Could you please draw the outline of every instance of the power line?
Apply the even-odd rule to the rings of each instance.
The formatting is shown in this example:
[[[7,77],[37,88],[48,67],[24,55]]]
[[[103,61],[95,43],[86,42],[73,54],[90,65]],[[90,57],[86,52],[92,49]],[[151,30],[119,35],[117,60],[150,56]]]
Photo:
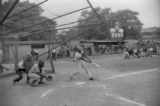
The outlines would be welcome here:
[[[40,5],[48,1],[49,0],[45,0],[45,1],[39,3],[31,7],[21,11],[21,12],[14,14],[6,18],[8,19],[18,15],[27,11]]]
[[[64,24],[57,25],[54,27],[60,27],[70,25],[80,22],[83,22],[91,19],[93,18],[89,18],[87,19],[81,20],[68,23]],[[35,31],[37,31],[40,30],[44,30],[44,27],[43,29],[39,29]],[[31,30],[34,31],[36,30]],[[47,27],[47,29],[48,29],[48,28]]]
[[[101,17],[96,11],[89,0],[87,0],[87,1],[89,5],[93,11],[97,16],[101,23],[105,25],[106,24],[101,18]],[[105,34],[107,34],[106,29],[105,32],[104,30]]]
[[[89,20],[89,19],[79,20],[79,21],[74,21],[74,22],[71,22],[66,24],[57,25],[57,27],[60,27],[60,26],[71,25],[71,24],[75,24],[75,23],[82,22]],[[91,18],[90,18],[91,19]]]
[[[62,30],[66,29],[77,28],[82,27],[86,27],[94,25],[99,25],[101,23],[96,23],[98,24],[91,24],[78,26],[67,27],[63,28],[55,29],[47,29],[42,31],[38,31],[33,33],[27,34],[21,34],[17,36],[29,36],[35,34],[47,32],[54,31]],[[0,38],[0,39],[7,38],[11,38],[15,36],[3,36],[1,37]]]
[[[87,1],[89,5],[93,11],[97,16],[101,22],[101,23],[105,23],[103,21],[99,15],[94,8],[89,0],[87,0]]]
[[[54,16],[58,16],[58,14],[55,14],[48,9],[47,8],[47,12],[52,15]],[[62,17],[62,19],[66,21],[66,19]],[[68,21],[68,20],[67,19],[67,21]]]
[[[62,17],[65,16],[78,12],[83,10],[86,9],[91,8],[89,7],[84,7],[86,8],[82,8],[68,13],[55,17],[56,18],[51,19],[41,22],[28,26],[21,28],[21,30],[32,27],[37,25],[51,21]],[[17,30],[18,29],[14,30],[3,33],[1,34],[7,34],[12,32],[19,31]]]
[[[19,1],[20,0],[16,0],[8,11],[5,15],[0,22],[0,25],[2,25],[5,20],[6,20],[8,16],[14,8]]]
[[[21,28],[10,26],[12,25],[3,24],[4,26],[9,27],[14,29],[21,30]],[[33,31],[31,30],[23,29],[26,31]]]
[[[66,23],[66,24],[60,24],[60,25],[57,25],[55,27],[62,27],[62,26],[72,25],[72,24],[75,24],[75,23],[82,22],[92,19],[92,18],[84,19],[84,20],[74,21],[74,22]],[[13,28],[18,30],[22,30],[21,28],[14,27],[10,25],[7,25],[7,24],[2,24],[7,27]],[[26,31],[39,31],[39,30],[44,30],[44,28],[43,29],[37,29],[37,30],[27,30],[27,29],[22,29]],[[46,28],[47,30],[48,28]],[[94,17],[93,17],[94,18]]]
[[[81,37],[85,35],[84,32],[85,34],[88,30],[87,28],[85,31],[81,32],[81,33],[76,35],[65,41],[60,43],[60,44],[55,47],[53,47],[49,50],[39,55],[38,57],[40,57],[48,53],[48,52],[61,46],[74,39],[78,37]]]

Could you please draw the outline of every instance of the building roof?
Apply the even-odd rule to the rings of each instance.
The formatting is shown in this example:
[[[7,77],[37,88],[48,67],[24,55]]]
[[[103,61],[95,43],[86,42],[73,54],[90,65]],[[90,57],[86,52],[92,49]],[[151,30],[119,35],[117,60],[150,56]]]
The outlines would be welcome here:
[[[80,40],[80,42],[91,43],[101,43],[112,42],[110,43],[117,42],[124,42],[126,41],[122,41],[112,40]]]
[[[150,28],[146,28],[142,29],[142,31],[140,32],[145,33],[153,33],[159,28],[157,27],[152,27]]]
[[[49,42],[47,41],[17,41],[16,44],[21,45],[26,45],[39,44],[49,44]],[[6,43],[10,45],[14,45],[15,43],[15,41],[7,41]],[[59,44],[59,42],[53,41],[51,41],[50,44]]]

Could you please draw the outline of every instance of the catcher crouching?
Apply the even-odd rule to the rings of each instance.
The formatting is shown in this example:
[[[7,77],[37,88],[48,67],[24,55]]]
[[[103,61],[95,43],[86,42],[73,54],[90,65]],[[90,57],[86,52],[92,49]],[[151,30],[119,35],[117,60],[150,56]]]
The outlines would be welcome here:
[[[37,84],[43,84],[43,82],[44,84],[43,79],[46,79],[48,81],[52,81],[52,76],[48,75],[47,77],[46,73],[41,69],[44,67],[44,61],[40,60],[37,65],[37,63],[35,63],[29,71],[28,74],[29,80],[31,81],[30,84],[31,86],[35,86]]]

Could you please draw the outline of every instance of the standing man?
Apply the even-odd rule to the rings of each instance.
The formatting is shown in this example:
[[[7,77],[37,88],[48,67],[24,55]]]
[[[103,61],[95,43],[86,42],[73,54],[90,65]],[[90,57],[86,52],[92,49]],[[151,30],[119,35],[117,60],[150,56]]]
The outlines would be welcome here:
[[[52,59],[56,61],[56,49],[53,49],[52,52]]]
[[[84,55],[83,51],[76,47],[74,49],[75,53],[74,60],[72,61],[76,62],[77,68],[78,68],[78,72],[74,73],[70,78],[70,80],[73,80],[74,75],[76,75],[80,73],[81,69],[84,69],[87,74],[89,78],[89,80],[94,80],[94,79],[88,69],[85,63],[86,62],[91,63],[92,61]]]
[[[129,59],[130,58],[129,55],[128,48],[125,48],[124,51],[124,57],[122,58],[126,59]]]
[[[149,47],[149,54],[151,58],[153,54],[153,48],[151,47]]]
[[[39,52],[37,48],[33,51],[35,51],[35,60],[38,61],[38,58]]]
[[[24,64],[25,70],[27,74],[27,78],[26,83],[29,84],[29,80],[28,73],[30,69],[31,69],[34,64],[34,60],[32,56],[31,55],[27,55],[24,60]]]
[[[34,60],[35,58],[35,54],[36,54],[34,49],[32,48],[30,52],[30,53],[33,58]]]

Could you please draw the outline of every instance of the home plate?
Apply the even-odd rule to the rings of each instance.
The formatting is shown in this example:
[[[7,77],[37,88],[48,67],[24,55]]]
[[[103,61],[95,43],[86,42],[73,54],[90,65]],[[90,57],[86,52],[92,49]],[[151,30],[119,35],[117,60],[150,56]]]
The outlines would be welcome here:
[[[84,85],[86,83],[84,82],[76,82],[76,85]]]

